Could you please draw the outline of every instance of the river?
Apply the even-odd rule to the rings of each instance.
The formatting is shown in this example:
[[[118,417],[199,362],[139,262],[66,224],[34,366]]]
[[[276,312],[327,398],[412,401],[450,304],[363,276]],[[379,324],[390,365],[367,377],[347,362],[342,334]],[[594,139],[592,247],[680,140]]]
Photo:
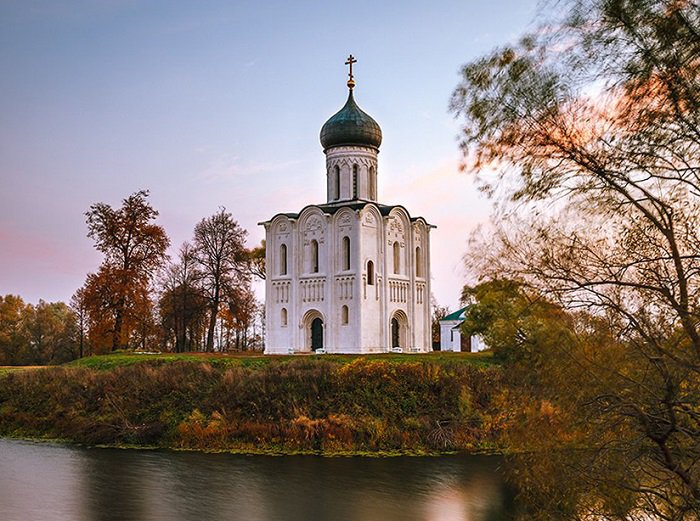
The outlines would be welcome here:
[[[0,521],[193,521],[228,520],[263,521],[498,521],[507,519],[512,500],[499,469],[503,460],[493,456],[396,457],[392,458],[325,458],[309,456],[249,456],[162,451],[99,449],[0,439]]]

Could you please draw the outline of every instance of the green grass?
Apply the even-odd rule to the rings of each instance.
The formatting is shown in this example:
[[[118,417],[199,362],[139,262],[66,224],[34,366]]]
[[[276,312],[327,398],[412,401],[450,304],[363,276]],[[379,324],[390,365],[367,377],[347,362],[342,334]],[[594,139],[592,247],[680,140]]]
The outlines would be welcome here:
[[[205,362],[220,368],[234,367],[261,368],[273,364],[287,363],[293,360],[305,359],[310,360],[321,360],[341,364],[347,364],[359,358],[370,360],[378,360],[394,363],[427,363],[443,365],[458,364],[466,364],[483,367],[495,365],[491,352],[475,353],[448,353],[436,352],[424,354],[382,354],[360,355],[337,355],[333,354],[319,355],[280,355],[268,356],[257,353],[253,354],[227,354],[189,353],[175,354],[171,353],[153,354],[141,354],[129,352],[119,352],[111,354],[86,357],[69,363],[68,366],[107,370],[142,363],[157,365],[181,361]]]
[[[11,372],[36,369],[46,366],[0,366],[0,377]]]

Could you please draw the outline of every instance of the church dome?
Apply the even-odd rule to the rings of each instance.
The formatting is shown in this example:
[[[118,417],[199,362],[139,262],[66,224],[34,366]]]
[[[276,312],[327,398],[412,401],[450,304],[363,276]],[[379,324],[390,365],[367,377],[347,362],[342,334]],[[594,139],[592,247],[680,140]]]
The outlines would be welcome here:
[[[354,99],[352,89],[351,89],[346,103],[343,108],[330,118],[323,126],[320,133],[320,140],[324,150],[335,146],[350,145],[358,145],[379,148],[382,141],[382,133],[378,124],[374,119],[359,108]]]

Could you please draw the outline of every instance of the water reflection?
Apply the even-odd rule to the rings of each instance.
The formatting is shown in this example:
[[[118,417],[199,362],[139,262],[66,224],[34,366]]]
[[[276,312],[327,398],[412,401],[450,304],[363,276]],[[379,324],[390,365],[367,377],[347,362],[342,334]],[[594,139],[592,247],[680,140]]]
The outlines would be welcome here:
[[[494,457],[391,458],[387,459],[297,457],[254,457],[157,451],[127,451],[107,449],[90,449],[0,440],[0,519],[7,521],[71,521],[172,520],[181,521],[228,520],[264,521],[270,520],[399,521],[496,521],[508,519],[511,500],[498,468],[502,460]]]

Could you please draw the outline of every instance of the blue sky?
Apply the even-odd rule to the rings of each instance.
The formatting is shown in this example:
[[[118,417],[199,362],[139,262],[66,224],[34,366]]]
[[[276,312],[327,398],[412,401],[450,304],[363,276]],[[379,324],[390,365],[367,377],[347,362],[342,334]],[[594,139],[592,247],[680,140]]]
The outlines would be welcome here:
[[[380,123],[384,136],[379,162],[379,198],[382,203],[404,204],[413,215],[422,215],[439,228],[432,235],[433,291],[439,303],[455,308],[464,277],[461,260],[470,230],[488,218],[491,205],[473,188],[470,176],[459,172],[458,124],[447,111],[450,94],[458,82],[460,66],[533,28],[536,1],[316,2],[131,1],[127,0],[63,1],[6,0],[0,3],[0,294],[16,293],[28,300],[67,300],[101,261],[87,236],[83,213],[97,200],[117,205],[123,197],[146,187],[176,250],[200,220],[224,205],[250,234],[249,244],[257,243],[265,234],[256,224],[281,211],[297,211],[307,204],[325,201],[324,157],[317,137],[322,124],[346,102],[346,57],[351,52],[358,60],[355,69],[357,103]]]

